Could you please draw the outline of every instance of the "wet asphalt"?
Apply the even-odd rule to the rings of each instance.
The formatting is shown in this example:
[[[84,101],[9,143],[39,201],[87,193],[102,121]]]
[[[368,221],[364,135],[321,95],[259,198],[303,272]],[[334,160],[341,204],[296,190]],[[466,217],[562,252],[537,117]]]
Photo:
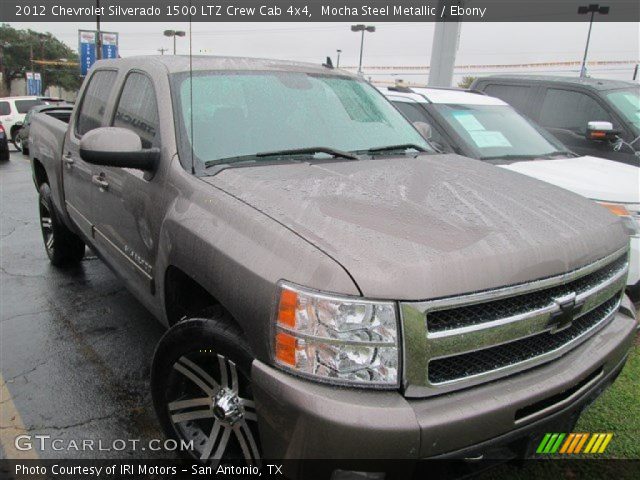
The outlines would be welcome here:
[[[17,413],[12,414],[4,397],[0,408],[5,408],[3,421],[14,422],[21,420],[27,435],[47,435],[64,440],[62,450],[45,449],[36,453],[43,458],[174,458],[174,453],[128,448],[124,451],[108,450],[116,439],[138,439],[143,447],[150,439],[164,439],[154,415],[149,388],[149,371],[154,348],[165,330],[124,287],[109,269],[88,250],[80,266],[70,270],[61,270],[49,265],[42,241],[38,219],[36,191],[32,181],[29,160],[18,152],[12,152],[10,162],[0,162],[0,371]],[[94,440],[94,450],[79,451],[66,449],[72,439],[78,442],[84,439]],[[6,433],[0,436],[0,457],[12,457]],[[103,450],[95,450],[100,440]]]

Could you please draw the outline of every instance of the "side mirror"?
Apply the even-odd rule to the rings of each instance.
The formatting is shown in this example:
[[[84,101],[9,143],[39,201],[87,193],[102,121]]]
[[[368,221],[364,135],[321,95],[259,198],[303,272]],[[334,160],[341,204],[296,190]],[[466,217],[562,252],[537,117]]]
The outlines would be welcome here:
[[[588,140],[599,141],[616,140],[619,133],[618,131],[614,130],[613,126],[611,122],[603,121],[591,121],[587,123],[586,137]]]
[[[432,129],[431,125],[425,122],[421,122],[417,121],[419,122],[413,122],[413,125],[418,131],[425,139],[430,140],[432,135]]]
[[[85,161],[91,164],[124,168],[131,168],[150,171],[154,170],[160,156],[159,148],[143,149],[140,137],[135,133],[128,129],[116,127],[101,127],[90,131],[83,136],[80,142],[80,157]]]

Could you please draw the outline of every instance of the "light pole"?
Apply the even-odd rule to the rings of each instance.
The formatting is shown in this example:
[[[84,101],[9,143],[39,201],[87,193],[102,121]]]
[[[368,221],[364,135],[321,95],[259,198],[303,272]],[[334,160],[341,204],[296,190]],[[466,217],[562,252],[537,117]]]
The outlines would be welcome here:
[[[591,32],[593,22],[595,13],[606,15],[609,13],[609,6],[601,6],[597,4],[590,4],[586,6],[579,6],[578,10],[578,14],[591,14],[589,27],[585,50],[580,73],[581,78],[586,76],[586,62]]]
[[[336,50],[337,53],[337,57],[336,68],[339,68],[340,60],[340,56],[342,52],[341,48]]]
[[[364,37],[365,31],[373,33],[375,30],[375,26],[367,26],[363,24],[357,24],[355,25],[351,25],[351,31],[356,32],[361,32],[361,38],[360,55],[359,60],[358,75],[363,75],[362,68],[363,51]]]
[[[176,37],[183,37],[186,35],[185,31],[168,30],[164,30],[164,35],[168,37],[173,37],[173,54],[176,55]]]

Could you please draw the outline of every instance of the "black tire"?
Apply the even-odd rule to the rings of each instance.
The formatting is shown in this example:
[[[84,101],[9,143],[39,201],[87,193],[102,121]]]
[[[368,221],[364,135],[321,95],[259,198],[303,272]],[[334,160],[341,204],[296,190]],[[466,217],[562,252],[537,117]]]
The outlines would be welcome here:
[[[167,436],[178,441],[193,441],[193,449],[179,452],[187,458],[211,465],[234,463],[260,466],[260,447],[257,420],[251,387],[251,365],[254,357],[241,331],[226,310],[215,306],[199,318],[190,318],[177,323],[162,337],[155,351],[151,374],[151,387],[154,406],[161,425]]]
[[[44,183],[39,188],[39,209],[41,229],[46,252],[52,264],[58,267],[64,267],[74,265],[80,262],[84,256],[85,250],[85,244],[78,236],[67,228],[59,219],[55,210],[51,197],[51,191],[48,184]]]
[[[16,150],[22,152],[23,150],[23,143],[21,138],[19,134],[16,134],[16,135],[13,140],[13,144]]]

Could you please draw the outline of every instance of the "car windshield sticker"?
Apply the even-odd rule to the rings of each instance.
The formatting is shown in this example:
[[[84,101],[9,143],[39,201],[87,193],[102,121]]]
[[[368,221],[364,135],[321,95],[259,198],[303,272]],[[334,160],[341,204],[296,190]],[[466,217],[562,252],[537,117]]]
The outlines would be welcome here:
[[[504,147],[512,147],[511,143],[508,140],[501,132],[497,131],[475,130],[477,131],[470,131],[469,133],[472,139],[479,148]]]
[[[485,130],[484,126],[481,124],[473,114],[467,111],[454,111],[453,114],[454,118],[462,125],[464,129],[470,132],[472,131]]]

